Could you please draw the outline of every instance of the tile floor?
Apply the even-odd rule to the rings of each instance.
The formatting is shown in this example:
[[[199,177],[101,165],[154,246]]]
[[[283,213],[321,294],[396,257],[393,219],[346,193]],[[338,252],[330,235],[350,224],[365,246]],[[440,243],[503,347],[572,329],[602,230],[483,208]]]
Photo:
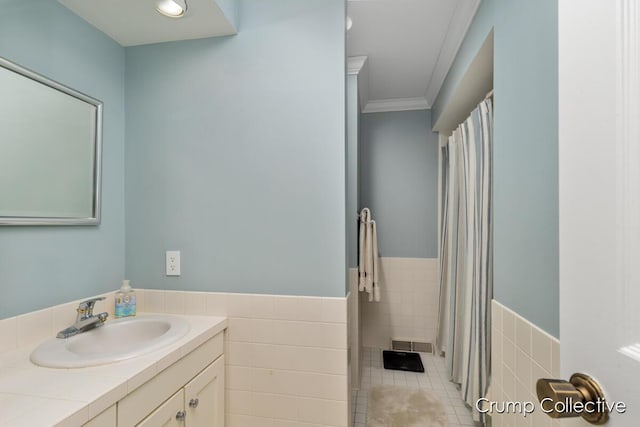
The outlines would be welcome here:
[[[444,405],[449,421],[449,427],[470,426],[475,426],[469,408],[465,406],[455,385],[448,380],[445,370],[444,358],[425,353],[420,353],[425,369],[424,373],[385,370],[382,365],[382,349],[365,348],[363,351],[361,387],[358,391],[354,391],[352,396],[353,402],[353,413],[354,427],[365,427],[369,388],[373,385],[380,384],[398,385],[410,387],[429,389],[440,398]]]

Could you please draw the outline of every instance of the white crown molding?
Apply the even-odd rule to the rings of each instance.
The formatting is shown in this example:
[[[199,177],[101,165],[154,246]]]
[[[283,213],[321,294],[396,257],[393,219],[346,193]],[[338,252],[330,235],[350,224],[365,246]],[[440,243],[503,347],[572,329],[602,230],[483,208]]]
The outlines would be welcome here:
[[[367,60],[367,56],[357,56],[353,57],[347,57],[347,75],[358,75],[365,66]]]
[[[404,98],[392,99],[372,100],[367,103],[363,109],[362,113],[390,112],[391,111],[400,111],[423,110],[430,109],[430,105],[424,97],[420,97],[416,98]]]
[[[368,102],[369,91],[369,68],[366,56],[347,57],[347,75],[357,76],[358,87],[359,105],[360,110],[363,111]]]
[[[452,65],[480,4],[481,0],[472,0],[468,1],[458,1],[451,21],[430,80],[425,93],[425,97],[429,105],[433,105],[438,94]]]

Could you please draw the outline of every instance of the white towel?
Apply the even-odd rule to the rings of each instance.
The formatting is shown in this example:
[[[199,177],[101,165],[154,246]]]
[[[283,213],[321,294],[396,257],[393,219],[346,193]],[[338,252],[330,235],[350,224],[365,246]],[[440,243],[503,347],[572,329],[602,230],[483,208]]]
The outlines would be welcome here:
[[[380,301],[380,290],[378,270],[378,260],[377,231],[375,222],[371,218],[371,213],[368,208],[364,208],[360,213],[359,258],[359,290],[369,293],[369,301]]]
[[[377,233],[376,222],[373,220],[371,220],[371,229],[372,251],[372,267],[373,272],[372,279],[372,293],[369,294],[369,301],[374,300],[379,303],[380,299],[380,290],[378,270],[378,256]]]
[[[359,235],[359,291],[366,291],[366,285],[365,280],[366,274],[365,265],[367,234],[367,225],[369,222],[370,214],[370,210],[367,208],[363,208],[360,214]]]

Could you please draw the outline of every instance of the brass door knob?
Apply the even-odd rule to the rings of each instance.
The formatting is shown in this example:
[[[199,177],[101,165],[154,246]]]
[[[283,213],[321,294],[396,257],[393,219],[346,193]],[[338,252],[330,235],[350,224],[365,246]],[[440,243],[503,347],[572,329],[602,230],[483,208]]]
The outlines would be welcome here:
[[[557,379],[538,379],[536,386],[537,395],[541,405],[541,409],[552,418],[568,418],[581,416],[590,423],[600,425],[605,424],[609,418],[608,408],[601,388],[596,381],[587,375],[575,372],[568,381]]]

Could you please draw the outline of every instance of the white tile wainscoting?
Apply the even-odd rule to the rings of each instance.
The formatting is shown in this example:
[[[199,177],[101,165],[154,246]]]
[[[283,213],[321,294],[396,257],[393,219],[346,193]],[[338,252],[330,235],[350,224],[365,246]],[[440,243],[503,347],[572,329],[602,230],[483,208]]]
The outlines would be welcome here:
[[[348,401],[347,320],[347,298],[335,298],[147,290],[137,290],[138,311],[143,312],[225,316],[229,322],[226,346],[226,398],[227,427],[322,427],[347,427],[349,418]],[[52,337],[56,332],[73,323],[79,300],[0,321],[0,351],[7,351]],[[96,312],[107,311],[113,317],[114,292],[102,295],[108,299],[96,305]]]
[[[204,314],[226,316],[229,320],[227,348],[227,427],[262,426],[274,427],[313,426],[325,426],[346,427],[348,422],[347,331],[347,313],[346,298],[332,298],[215,293],[144,290],[145,310],[151,312],[163,312],[174,313],[200,311]]]
[[[525,418],[520,414],[492,414],[493,427],[556,427],[561,425],[566,427],[585,425],[579,420],[553,420],[539,410],[535,382],[540,378],[559,378],[559,340],[545,332],[527,320],[495,300],[492,300],[492,378],[489,399],[498,402],[535,402],[536,410]]]
[[[356,388],[360,385],[361,365],[362,338],[361,329],[361,315],[359,299],[363,297],[358,290],[358,273],[357,269],[350,268],[348,277],[349,283],[349,293],[347,297],[348,323],[348,333],[349,335],[348,342],[350,369],[350,377],[352,388]]]
[[[348,381],[349,390],[357,389],[359,387],[361,374],[362,344],[360,330],[361,319],[360,318],[361,314],[359,308],[358,275],[358,270],[351,267],[348,271],[349,292],[347,296],[347,308],[348,346],[347,350],[348,358],[348,372],[349,376]],[[348,399],[349,406],[348,411],[349,415],[352,416],[352,400]],[[348,425],[352,425],[352,420],[350,417]]]
[[[397,339],[434,343],[437,331],[437,318],[439,287],[438,282],[438,259],[428,258],[401,258],[381,257],[380,261],[381,279],[381,302],[369,302],[366,294],[360,293],[360,309],[362,313],[362,320],[361,329],[363,346],[374,348],[390,348],[392,338]]]
[[[32,345],[54,336],[61,330],[75,323],[76,317],[76,309],[81,299],[9,318],[0,319],[0,353],[14,350],[18,348]],[[97,302],[94,313],[107,312],[109,315],[108,319],[114,319],[115,297],[115,291],[106,294],[96,295],[96,297],[105,297],[105,301]]]

